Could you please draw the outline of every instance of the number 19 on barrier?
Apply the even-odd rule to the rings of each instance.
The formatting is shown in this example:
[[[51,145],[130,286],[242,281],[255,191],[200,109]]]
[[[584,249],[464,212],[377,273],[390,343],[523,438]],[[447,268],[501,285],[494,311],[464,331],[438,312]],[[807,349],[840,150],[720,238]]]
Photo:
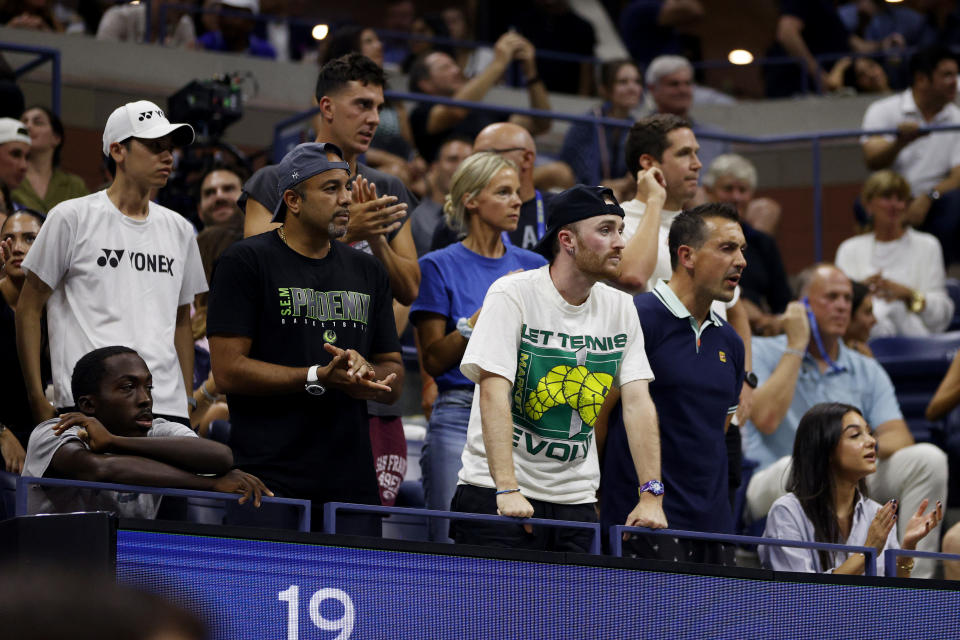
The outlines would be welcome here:
[[[355,620],[355,607],[350,595],[340,589],[332,588],[323,588],[313,593],[310,599],[308,609],[310,619],[317,628],[327,631],[340,631],[332,640],[347,640],[352,632]],[[285,590],[278,593],[278,599],[287,603],[287,640],[298,640],[299,632],[299,593],[300,589],[298,585],[292,585]],[[320,610],[321,603],[326,600],[335,600],[343,606],[343,615],[338,619],[329,619],[324,617]]]

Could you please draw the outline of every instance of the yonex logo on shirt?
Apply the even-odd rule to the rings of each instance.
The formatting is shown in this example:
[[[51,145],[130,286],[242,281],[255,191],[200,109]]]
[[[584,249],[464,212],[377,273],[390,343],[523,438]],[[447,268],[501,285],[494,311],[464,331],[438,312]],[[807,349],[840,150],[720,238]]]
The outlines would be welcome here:
[[[135,271],[145,272],[166,273],[173,277],[172,266],[175,260],[174,258],[158,254],[150,254],[139,252],[130,252],[120,249],[100,249],[104,254],[97,259],[97,265],[101,267],[109,266],[113,268],[119,267],[126,254],[128,263]]]

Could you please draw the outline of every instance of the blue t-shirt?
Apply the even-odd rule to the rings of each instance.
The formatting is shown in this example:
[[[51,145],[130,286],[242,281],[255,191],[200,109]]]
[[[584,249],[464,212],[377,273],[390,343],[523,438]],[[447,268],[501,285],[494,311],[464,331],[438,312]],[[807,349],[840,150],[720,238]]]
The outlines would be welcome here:
[[[421,312],[437,313],[446,317],[446,333],[453,331],[459,318],[472,316],[482,305],[488,288],[494,281],[512,271],[536,269],[547,262],[540,254],[508,244],[504,255],[499,258],[484,257],[464,247],[460,241],[442,249],[430,252],[419,259],[421,274],[419,296],[410,308],[410,321],[416,325],[419,321]],[[464,376],[457,365],[435,378],[439,392],[455,388],[473,388],[475,384]]]
[[[759,469],[763,469],[782,457],[792,454],[795,435],[799,421],[807,410],[820,402],[836,402],[847,403],[860,409],[869,425],[874,428],[886,422],[902,418],[892,382],[880,364],[874,360],[845,347],[841,342],[836,363],[845,370],[836,373],[829,369],[821,373],[816,362],[808,352],[804,357],[791,405],[784,419],[773,433],[768,435],[760,433],[752,422],[748,422],[744,432],[744,456],[759,463]],[[787,337],[783,335],[769,338],[757,337],[752,339],[752,357],[753,369],[761,386],[770,377],[787,348]]]
[[[724,428],[728,415],[736,411],[744,375],[744,345],[736,331],[712,311],[700,327],[662,279],[652,291],[635,297],[648,359],[655,377],[649,388],[659,417],[662,477],[665,485],[663,505],[669,528],[726,533],[733,533],[733,519],[728,495],[727,456]],[[603,531],[615,524],[623,524],[638,501],[638,487],[650,478],[638,479],[630,451],[621,411],[617,408],[611,413],[601,483],[601,512]]]

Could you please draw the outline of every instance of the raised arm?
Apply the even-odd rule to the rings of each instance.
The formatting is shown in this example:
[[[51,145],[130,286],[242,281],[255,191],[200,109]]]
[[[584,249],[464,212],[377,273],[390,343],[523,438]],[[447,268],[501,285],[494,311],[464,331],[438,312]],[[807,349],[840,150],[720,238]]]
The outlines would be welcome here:
[[[615,284],[629,292],[636,293],[643,291],[656,266],[659,248],[659,229],[661,221],[661,212],[666,197],[665,180],[659,168],[653,167],[638,172],[636,199],[646,204],[646,209],[633,236],[628,239],[621,255],[621,272]]]
[[[925,417],[931,421],[939,420],[960,403],[960,351],[957,352],[947,372],[926,409]]]
[[[813,78],[815,83],[825,80],[827,75],[823,72],[803,39],[802,32],[805,25],[803,20],[795,16],[787,14],[780,16],[776,30],[776,39],[791,56],[801,59],[809,75]]]
[[[521,63],[524,75],[527,81],[527,88],[530,106],[533,109],[549,111],[551,109],[548,91],[544,82],[539,78],[536,63],[536,53],[534,45],[523,37],[518,36],[517,46],[512,56]],[[512,115],[509,121],[524,127],[534,136],[548,132],[551,126],[551,120],[547,118],[537,118],[521,115]]]
[[[469,80],[451,97],[456,100],[469,101],[482,101],[491,88],[499,81],[507,67],[513,58],[513,54],[517,47],[519,35],[514,32],[508,32],[500,36],[493,47],[494,59],[484,70]],[[426,125],[427,134],[435,135],[454,127],[470,114],[468,109],[440,104],[435,104],[430,109]]]
[[[56,413],[54,407],[47,401],[42,384],[41,371],[41,319],[44,306],[52,293],[51,288],[32,272],[28,272],[17,305],[17,311],[15,315],[17,350],[24,378],[27,394],[34,420],[38,423],[54,417]]]
[[[751,411],[751,418],[757,430],[764,434],[772,434],[784,419],[792,401],[802,363],[810,338],[810,330],[805,308],[802,303],[795,301],[789,304],[782,320],[787,336],[787,348],[771,375],[758,386],[753,395],[753,405]]]
[[[647,380],[634,380],[622,386],[620,390],[624,424],[630,451],[640,485],[648,481],[661,479],[660,458],[660,439],[656,408],[649,394],[649,385]],[[663,528],[668,525],[662,504],[662,496],[655,496],[647,491],[640,495],[636,506],[627,518],[625,525],[658,528]]]
[[[897,135],[892,139],[882,136],[872,136],[863,141],[862,148],[865,163],[868,169],[875,171],[887,168],[891,166],[902,149],[922,135],[927,135],[918,133],[919,124],[915,122],[902,122],[897,125]],[[862,125],[866,129],[877,128],[871,118],[869,108]]]

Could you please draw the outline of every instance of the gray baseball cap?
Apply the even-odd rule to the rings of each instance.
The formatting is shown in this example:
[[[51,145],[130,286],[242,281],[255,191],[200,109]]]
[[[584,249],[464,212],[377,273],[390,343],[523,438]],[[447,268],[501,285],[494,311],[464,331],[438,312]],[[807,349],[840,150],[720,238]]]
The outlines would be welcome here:
[[[332,152],[342,159],[343,155],[339,147],[331,143],[320,143],[315,142],[299,144],[285,156],[277,166],[278,176],[278,190],[279,200],[274,210],[272,222],[283,222],[286,212],[286,207],[283,196],[286,191],[316,175],[334,169],[344,169],[349,176],[349,164],[344,161],[332,161],[328,159],[327,154]]]

